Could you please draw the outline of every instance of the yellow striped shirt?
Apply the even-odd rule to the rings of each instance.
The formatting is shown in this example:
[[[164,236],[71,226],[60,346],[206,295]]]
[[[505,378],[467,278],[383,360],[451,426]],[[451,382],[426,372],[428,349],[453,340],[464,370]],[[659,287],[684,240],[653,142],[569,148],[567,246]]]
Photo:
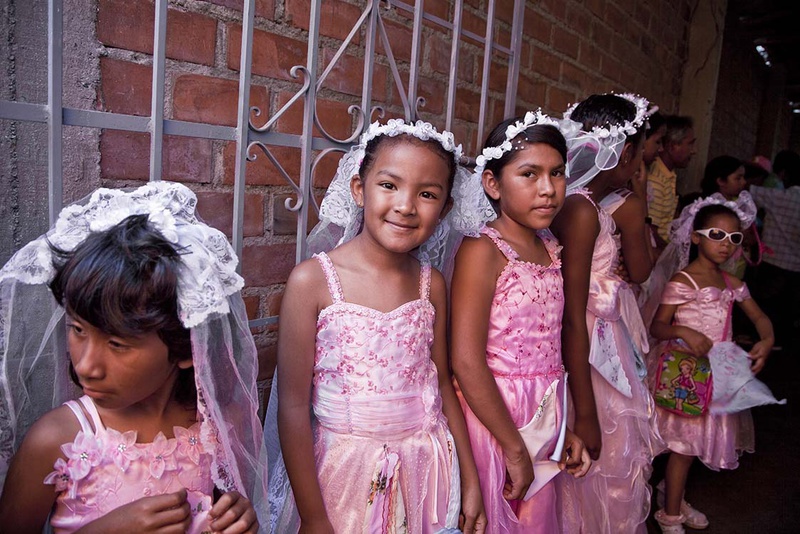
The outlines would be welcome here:
[[[665,241],[669,241],[669,226],[674,217],[678,202],[676,187],[677,174],[667,168],[658,156],[648,169],[647,177],[648,215],[652,219],[652,224],[658,227],[658,233]]]

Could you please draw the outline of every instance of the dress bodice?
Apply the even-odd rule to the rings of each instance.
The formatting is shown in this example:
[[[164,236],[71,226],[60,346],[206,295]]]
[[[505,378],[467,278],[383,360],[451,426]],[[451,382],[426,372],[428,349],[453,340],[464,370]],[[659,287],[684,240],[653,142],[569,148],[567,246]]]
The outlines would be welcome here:
[[[486,353],[487,363],[495,376],[530,377],[561,374],[562,370],[561,347],[561,320],[563,312],[563,283],[558,255],[559,245],[548,231],[541,231],[540,235],[550,256],[551,264],[544,266],[519,260],[519,256],[507,242],[503,240],[498,231],[490,227],[486,227],[480,231],[492,240],[508,260],[497,281],[490,314]]]
[[[327,255],[321,252],[317,257],[325,274],[333,303],[320,312],[317,322],[316,349],[313,382],[313,406],[315,415],[322,425],[338,431],[367,435],[386,433],[400,437],[405,433],[427,428],[439,423],[442,416],[437,370],[431,358],[435,309],[429,298],[431,269],[429,263],[420,266],[420,297],[386,313],[345,301],[335,268]]]
[[[185,487],[194,518],[189,532],[198,533],[209,530],[208,511],[211,507],[214,487],[210,472],[211,456],[205,452],[200,439],[200,422],[196,423],[189,428],[174,427],[174,438],[167,438],[160,432],[152,443],[136,443],[137,434],[134,430],[121,433],[103,425],[95,406],[89,397],[85,396],[76,401],[66,403],[82,425],[73,442],[61,445],[66,461],[61,457],[55,462],[54,471],[45,479],[44,484],[53,484],[58,494],[51,522],[56,534],[72,532],[119,507],[144,497],[172,493]],[[91,425],[80,405],[84,407],[92,420]]]
[[[688,285],[677,281],[670,281],[666,286],[661,300],[661,304],[678,305],[674,315],[675,324],[689,327],[702,333],[714,342],[731,340],[730,328],[725,336],[726,322],[730,320],[728,311],[733,301],[741,302],[751,297],[749,291],[744,282],[737,290],[729,287],[721,288],[709,286],[700,289],[692,277],[682,270],[683,275],[687,277],[692,285]]]

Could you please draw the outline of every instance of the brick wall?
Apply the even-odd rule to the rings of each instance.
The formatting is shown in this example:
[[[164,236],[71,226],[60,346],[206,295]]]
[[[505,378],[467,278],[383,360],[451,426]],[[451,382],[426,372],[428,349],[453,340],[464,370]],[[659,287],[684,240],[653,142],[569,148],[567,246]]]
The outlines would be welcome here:
[[[646,95],[668,111],[677,108],[690,14],[689,0],[539,0],[527,2],[517,102],[518,112],[541,106],[548,112],[562,112],[569,104],[594,92],[633,91]],[[169,2],[165,117],[224,125],[236,124],[237,86],[241,36],[241,0],[179,0]],[[294,240],[280,219],[287,214],[278,208],[292,191],[264,156],[247,164],[244,231],[243,274],[246,280],[245,299],[251,319],[278,313],[283,285],[294,263]],[[153,10],[152,0],[96,0],[96,50],[99,60],[96,109],[143,116],[150,113]],[[288,75],[291,66],[305,64],[308,36],[309,0],[257,0],[250,101],[271,116],[299,89],[299,81]],[[234,146],[231,142],[165,136],[163,178],[187,183],[198,193],[200,214],[211,224],[231,235]],[[362,31],[320,90],[318,106],[321,123],[333,136],[348,137],[354,125],[346,107],[360,102],[365,37]],[[148,179],[149,135],[105,130],[99,139],[99,181],[106,186],[134,185]],[[443,127],[450,51],[450,33],[428,22],[424,26],[419,92],[427,101],[420,116]],[[483,47],[467,38],[461,46],[454,133],[472,156],[476,153]],[[364,0],[323,0],[321,26],[322,69],[327,64],[363,9]],[[410,13],[395,8],[384,12],[387,32],[403,79],[407,82],[411,49],[412,22]],[[385,106],[388,117],[402,116],[401,102],[383,50],[379,44],[373,81],[373,103]],[[507,61],[500,55],[493,61],[489,86],[488,129],[502,118]],[[487,0],[466,0],[463,17],[464,29],[484,35]],[[275,327],[265,327],[256,332],[265,377],[274,366]],[[496,33],[501,44],[509,46],[513,0],[498,0]],[[302,103],[297,103],[277,122],[278,132],[301,133]],[[328,157],[314,177],[315,195],[321,197],[335,170],[336,157]],[[275,148],[274,154],[291,176],[299,175],[299,149]],[[450,0],[426,0],[425,11],[452,21]]]

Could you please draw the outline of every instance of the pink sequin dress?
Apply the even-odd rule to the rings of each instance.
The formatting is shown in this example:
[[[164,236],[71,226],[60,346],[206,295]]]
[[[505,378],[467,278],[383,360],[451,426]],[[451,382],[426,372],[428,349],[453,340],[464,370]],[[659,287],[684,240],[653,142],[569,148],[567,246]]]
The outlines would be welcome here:
[[[517,254],[495,229],[486,227],[480,231],[493,241],[508,261],[497,281],[491,307],[486,352],[486,360],[511,417],[519,429],[533,419],[549,388],[557,379],[563,388],[564,370],[561,357],[561,323],[564,299],[557,242],[548,231],[539,232],[551,259],[551,264],[546,266],[520,261]],[[503,496],[503,488],[506,481],[506,470],[502,449],[497,441],[475,415],[457,387],[464,413],[481,485],[488,522],[487,533],[558,533],[555,486],[552,480],[529,500],[507,501]],[[548,453],[552,453],[558,439],[560,424],[564,417],[563,411],[559,405]]]
[[[104,426],[90,397],[84,396],[77,401],[69,401],[65,404],[71,409],[80,423],[81,429],[72,443],[62,445],[62,450],[67,460],[59,458],[54,465],[55,470],[45,479],[44,484],[53,484],[58,493],[50,522],[56,534],[71,533],[117,508],[144,497],[176,492],[183,488],[187,488],[187,498],[192,508],[193,520],[188,532],[194,534],[210,531],[208,512],[211,508],[214,487],[210,473],[211,457],[204,451],[200,441],[200,422],[189,428],[174,427],[174,438],[167,438],[160,432],[152,443],[136,443],[136,431],[122,433]],[[90,423],[81,405],[91,417]]]
[[[731,414],[716,415],[709,413],[695,417],[686,417],[658,408],[658,419],[659,429],[670,451],[690,456],[696,456],[708,467],[715,470],[737,468],[741,452],[754,452],[754,430],[751,412],[747,410]],[[668,282],[661,299],[662,304],[678,306],[674,315],[674,324],[689,327],[702,333],[714,342],[731,341],[730,327],[725,337],[726,321],[730,305],[733,300],[740,302],[751,297],[745,283],[737,289],[710,287],[700,288],[688,273],[682,272],[691,282],[691,286],[675,281]]]
[[[421,266],[420,297],[386,313],[345,301],[335,268],[327,255],[322,253],[316,256],[325,274],[333,303],[320,312],[317,322],[316,350],[313,381],[312,405],[316,422],[315,453],[318,477],[328,517],[337,533],[386,533],[391,532],[430,533],[456,527],[460,508],[460,482],[456,452],[442,409],[437,370],[431,358],[435,309],[429,298],[431,269],[427,263]]]
[[[651,490],[648,484],[653,457],[664,448],[654,420],[655,406],[645,382],[646,372],[644,357],[648,349],[646,333],[633,291],[615,272],[619,262],[620,238],[611,214],[625,202],[625,192],[612,192],[597,207],[600,230],[593,251],[586,319],[590,342],[591,379],[602,437],[601,455],[584,478],[561,477],[562,531],[571,533],[608,534],[646,532],[645,522],[649,514]],[[594,203],[586,190],[579,190],[575,192]]]

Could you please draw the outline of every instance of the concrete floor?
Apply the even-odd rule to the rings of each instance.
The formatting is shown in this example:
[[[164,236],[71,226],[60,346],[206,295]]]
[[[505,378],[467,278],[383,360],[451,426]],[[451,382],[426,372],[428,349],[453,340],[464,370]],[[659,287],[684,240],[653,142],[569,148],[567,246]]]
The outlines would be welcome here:
[[[687,486],[686,498],[696,508],[708,516],[711,525],[704,532],[710,534],[772,534],[800,532],[800,337],[796,333],[793,340],[780,352],[773,352],[759,378],[767,384],[778,399],[787,398],[788,404],[760,407],[753,410],[756,435],[755,454],[745,454],[741,459],[739,468],[732,471],[711,471],[698,462],[694,463]],[[654,485],[663,477],[664,456],[656,460],[652,481]],[[648,525],[648,532],[654,534],[661,532],[651,515]],[[687,528],[687,533],[696,532]]]

